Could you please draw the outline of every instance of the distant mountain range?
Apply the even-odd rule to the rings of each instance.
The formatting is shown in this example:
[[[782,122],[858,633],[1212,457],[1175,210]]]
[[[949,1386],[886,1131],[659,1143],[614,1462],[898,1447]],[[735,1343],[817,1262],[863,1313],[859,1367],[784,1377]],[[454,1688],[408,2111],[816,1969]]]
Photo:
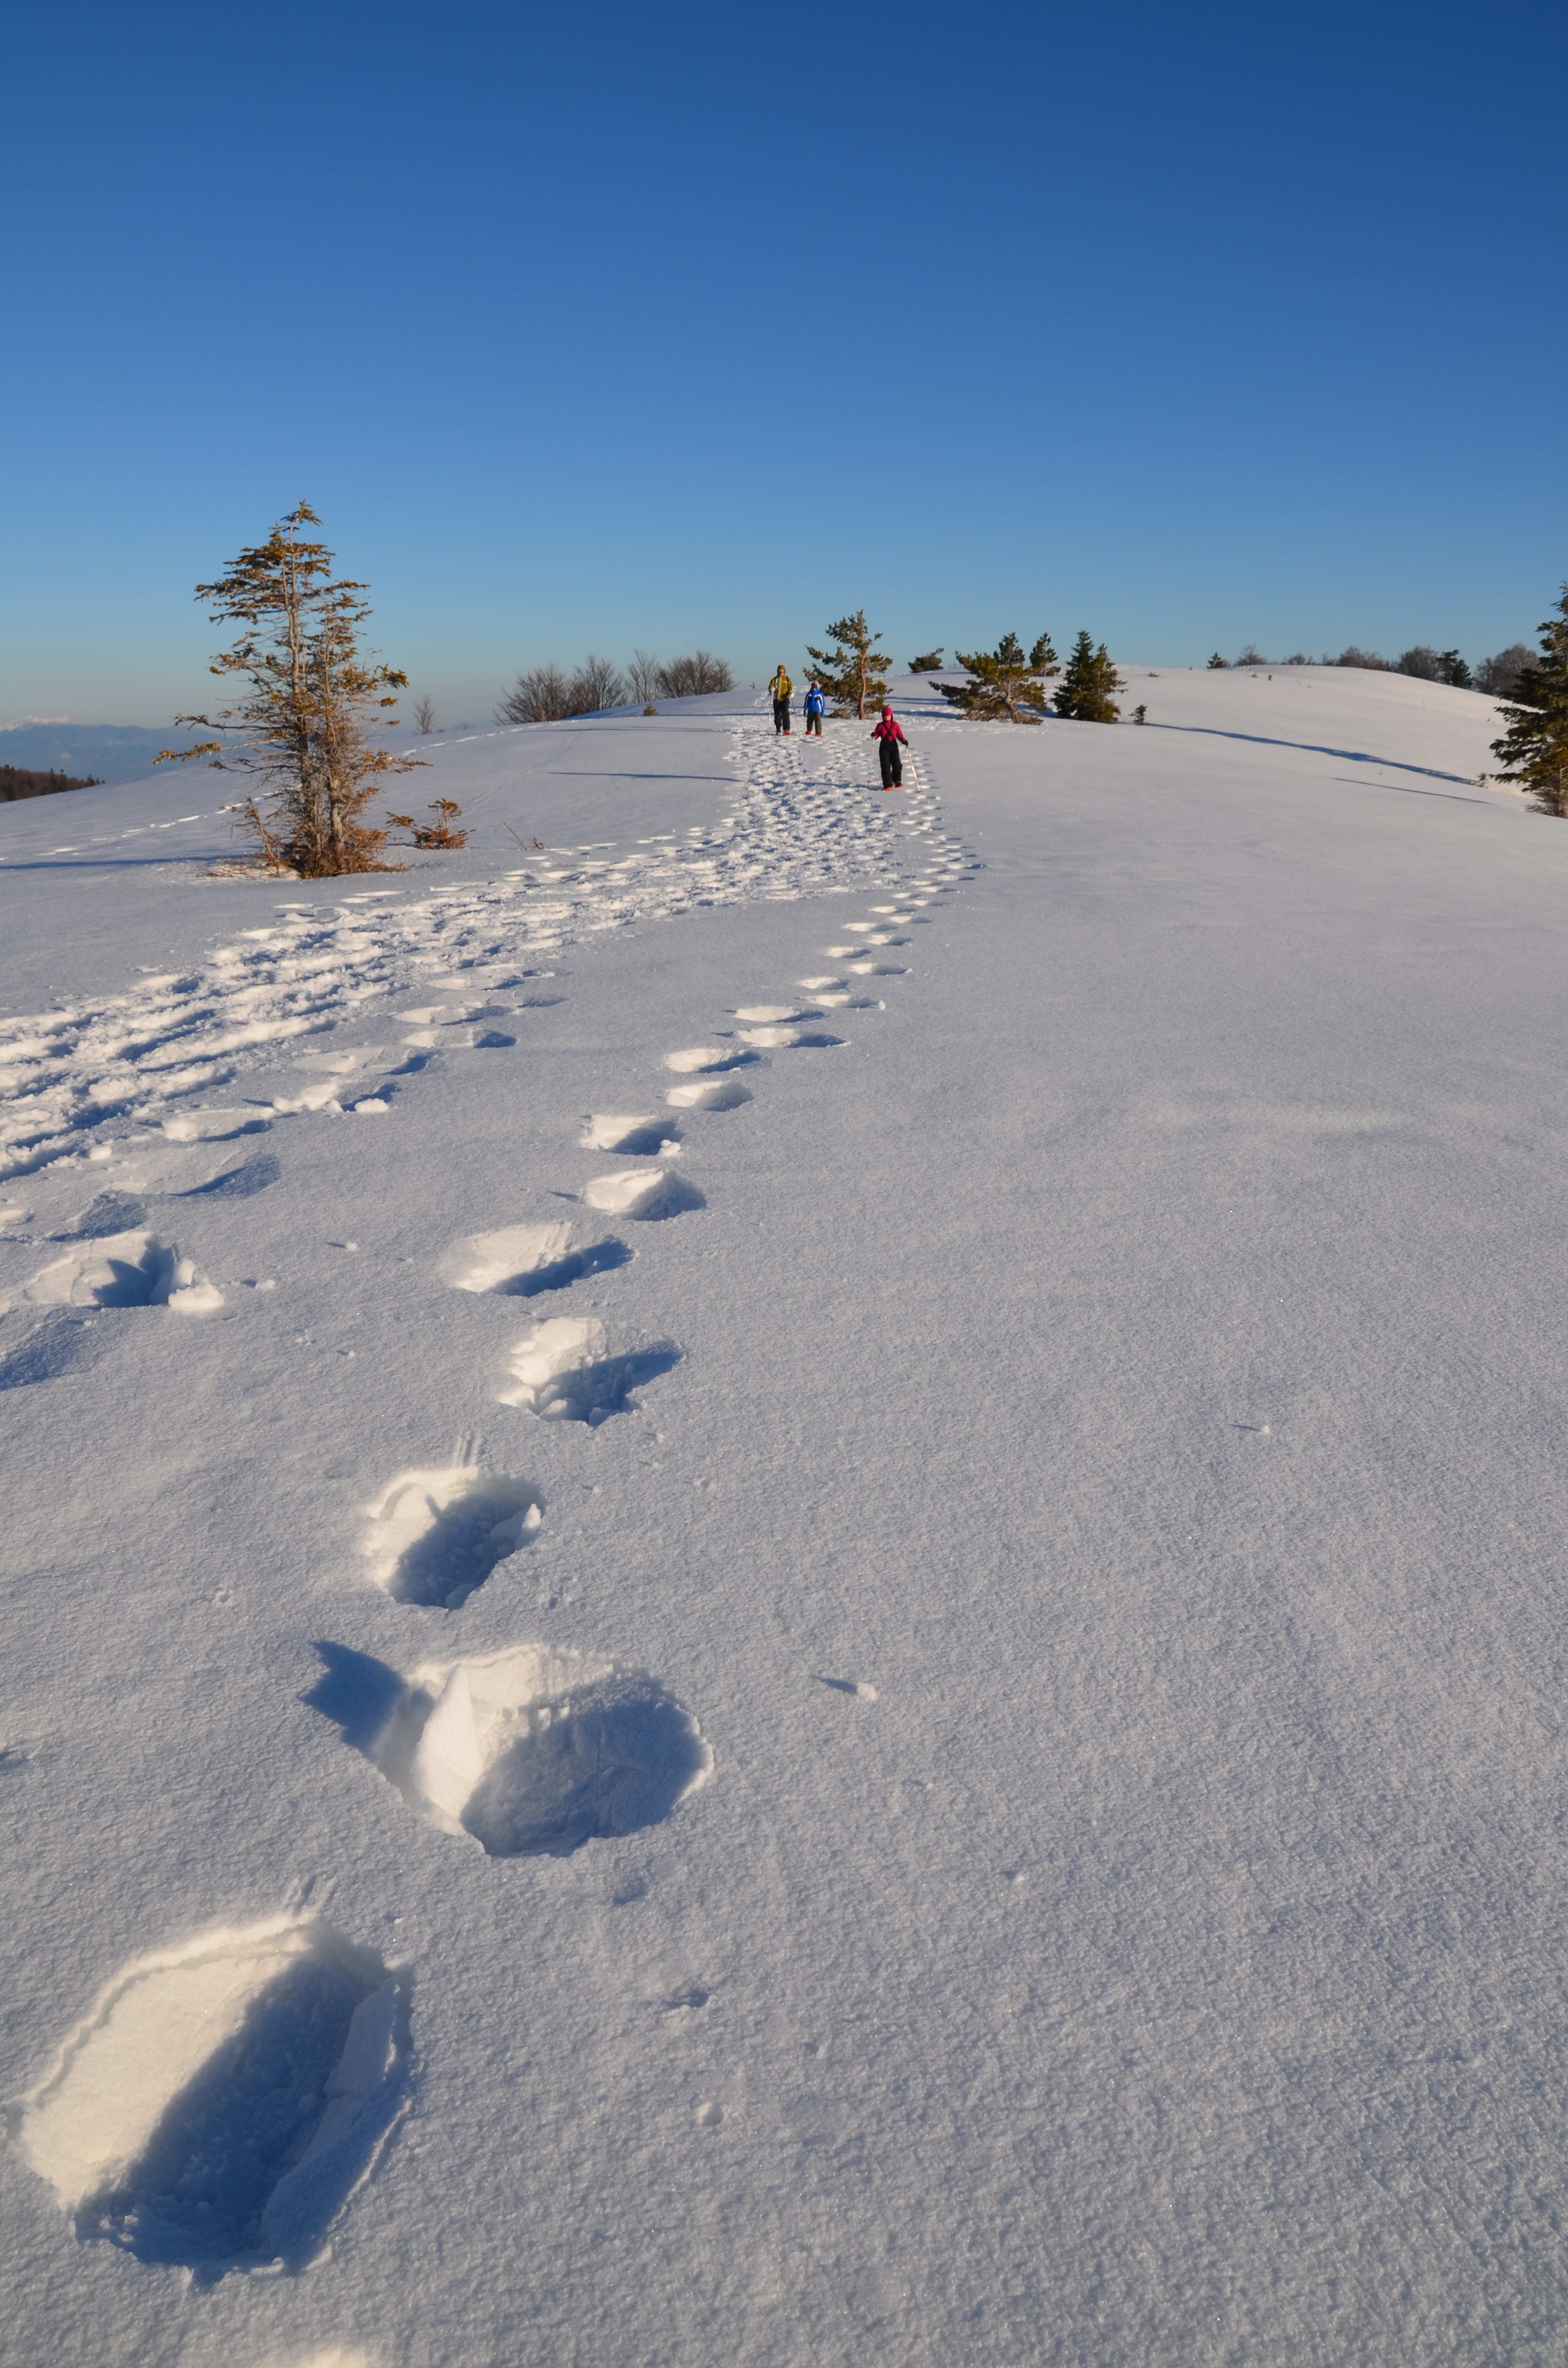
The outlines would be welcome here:
[[[143,778],[153,772],[156,755],[163,747],[194,746],[194,735],[143,726],[28,721],[0,726],[0,764],[33,770],[62,770],[75,776],[92,776],[108,782]]]

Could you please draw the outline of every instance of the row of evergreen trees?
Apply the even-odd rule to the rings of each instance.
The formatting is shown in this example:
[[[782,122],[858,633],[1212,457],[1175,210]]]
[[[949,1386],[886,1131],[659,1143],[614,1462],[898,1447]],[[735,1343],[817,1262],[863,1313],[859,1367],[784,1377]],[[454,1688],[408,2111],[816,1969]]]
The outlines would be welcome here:
[[[963,683],[938,685],[943,696],[965,716],[1036,725],[1053,706],[1058,716],[1096,723],[1115,723],[1120,713],[1112,695],[1123,686],[1103,642],[1096,646],[1083,629],[1063,670],[1048,633],[1041,633],[1027,655],[1015,632],[1005,635],[994,652],[955,653],[954,668],[970,677]],[[864,719],[869,709],[885,700],[889,660],[881,647],[881,636],[869,631],[863,608],[828,626],[829,648],[807,644],[808,672],[835,703],[833,714]],[[938,648],[911,661],[909,672],[932,673],[943,668],[943,651]]]
[[[61,769],[40,770],[0,764],[0,803],[71,791],[80,787],[101,785],[100,777],[74,777]]]

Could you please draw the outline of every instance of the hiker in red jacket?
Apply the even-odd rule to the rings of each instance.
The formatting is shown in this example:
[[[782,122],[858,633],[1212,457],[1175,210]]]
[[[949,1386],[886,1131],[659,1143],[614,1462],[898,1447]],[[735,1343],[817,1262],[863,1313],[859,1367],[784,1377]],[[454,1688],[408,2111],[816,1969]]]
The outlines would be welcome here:
[[[904,735],[893,716],[891,706],[884,704],[881,721],[871,735],[879,744],[882,788],[885,792],[902,787],[902,763],[899,752],[900,745],[908,746]]]

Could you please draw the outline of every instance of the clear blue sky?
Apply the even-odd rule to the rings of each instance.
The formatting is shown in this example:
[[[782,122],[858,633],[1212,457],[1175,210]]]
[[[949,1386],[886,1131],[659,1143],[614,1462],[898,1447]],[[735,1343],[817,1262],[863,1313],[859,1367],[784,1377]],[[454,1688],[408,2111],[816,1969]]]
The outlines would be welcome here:
[[[1428,641],[1479,655],[1534,630],[1568,573],[1567,334],[1561,194],[1568,16],[1560,0],[1315,6],[846,6],[801,10],[279,1],[265,9],[92,1],[14,11],[0,40],[7,103],[1,715],[154,723],[206,695],[210,628],[189,591],[303,495],[346,567],[372,586],[379,644],[450,718],[484,716],[520,665],[597,651],[718,649],[750,680],[862,602],[897,656],[1086,625],[1119,656],[1190,663],[1254,637],[1268,653]]]

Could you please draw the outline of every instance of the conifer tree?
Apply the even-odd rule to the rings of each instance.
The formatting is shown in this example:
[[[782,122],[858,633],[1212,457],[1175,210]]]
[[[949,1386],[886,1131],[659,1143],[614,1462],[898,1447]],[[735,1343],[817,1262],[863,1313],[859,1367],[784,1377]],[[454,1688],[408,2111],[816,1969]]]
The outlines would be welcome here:
[[[1123,687],[1103,642],[1096,649],[1087,632],[1081,629],[1055,696],[1057,715],[1077,720],[1110,723],[1119,720],[1120,712],[1111,694]]]
[[[862,608],[826,628],[834,646],[830,652],[806,644],[810,669],[827,695],[841,704],[838,712],[846,712],[851,704],[861,721],[869,703],[880,703],[885,699],[887,655],[877,646],[882,636],[869,632]]]
[[[1228,662],[1220,652],[1216,651],[1211,655],[1207,664],[1208,670],[1217,670],[1228,668]]]
[[[1497,778],[1520,781],[1529,788],[1535,811],[1568,819],[1568,585],[1564,586],[1554,613],[1540,628],[1540,656],[1532,666],[1519,672],[1500,709],[1510,728],[1493,746],[1493,753],[1503,760]]]
[[[179,716],[176,723],[232,735],[182,751],[163,750],[156,761],[210,758],[216,768],[237,771],[254,786],[242,810],[268,860],[313,877],[387,868],[379,856],[387,834],[358,819],[384,774],[412,769],[419,761],[371,747],[367,734],[376,710],[392,709],[407,677],[360,648],[359,634],[369,612],[362,584],[333,576],[334,554],[324,543],[305,540],[302,529],[320,521],[302,502],[258,546],[244,550],[222,578],[197,587],[196,598],[211,602],[213,620],[239,623],[240,638],[210,664],[215,677],[240,676],[247,688],[216,715]]]
[[[939,647],[909,661],[908,671],[914,674],[939,671],[943,667],[944,649]]]
[[[1061,670],[1048,633],[1041,633],[1027,656],[1015,632],[1006,633],[994,653],[955,654],[955,665],[966,670],[971,680],[959,686],[939,685],[943,696],[964,714],[976,719],[1009,720],[1015,723],[1039,724],[1051,699],[1049,678]]]

